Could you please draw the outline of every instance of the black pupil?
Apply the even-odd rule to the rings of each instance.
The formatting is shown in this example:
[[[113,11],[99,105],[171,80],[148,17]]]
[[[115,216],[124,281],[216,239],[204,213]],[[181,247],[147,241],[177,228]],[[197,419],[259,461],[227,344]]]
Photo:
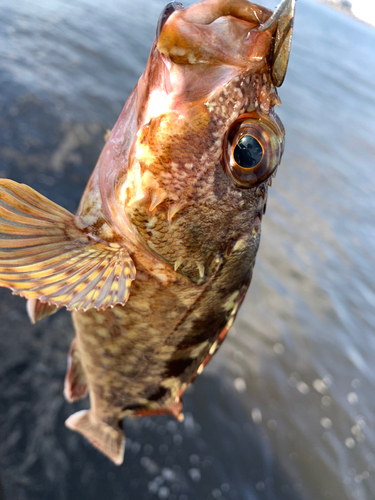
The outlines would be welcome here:
[[[238,165],[244,168],[251,168],[257,165],[261,161],[263,154],[262,147],[258,140],[253,137],[249,135],[243,135],[237,144],[234,150],[234,159]]]

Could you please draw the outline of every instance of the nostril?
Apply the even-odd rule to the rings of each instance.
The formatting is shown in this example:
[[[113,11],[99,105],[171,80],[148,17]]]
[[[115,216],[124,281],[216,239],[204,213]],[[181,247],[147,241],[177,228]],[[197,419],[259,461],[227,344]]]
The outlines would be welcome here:
[[[159,17],[159,18],[156,31],[156,40],[159,40],[161,31],[167,20],[174,11],[179,10],[183,10],[184,8],[182,3],[173,1],[167,4],[161,13]]]

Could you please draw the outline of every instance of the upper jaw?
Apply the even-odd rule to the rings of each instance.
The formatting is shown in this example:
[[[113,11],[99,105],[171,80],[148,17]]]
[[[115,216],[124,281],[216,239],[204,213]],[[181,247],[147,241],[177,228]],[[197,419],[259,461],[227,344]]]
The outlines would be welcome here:
[[[253,67],[257,72],[261,63],[270,65],[271,72],[276,86],[280,86],[285,76],[289,55],[293,21],[295,0],[283,0],[273,13],[269,10],[245,0],[204,0],[185,9],[179,3],[174,11],[169,8],[169,17],[161,16],[163,20],[158,26],[157,49],[174,63],[182,65],[224,65],[238,67],[243,69]]]

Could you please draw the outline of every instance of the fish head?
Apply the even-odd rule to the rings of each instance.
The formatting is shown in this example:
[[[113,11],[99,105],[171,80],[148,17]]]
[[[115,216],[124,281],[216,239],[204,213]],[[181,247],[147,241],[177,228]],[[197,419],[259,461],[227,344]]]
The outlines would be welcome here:
[[[273,108],[280,103],[276,89],[284,79],[289,53],[294,7],[294,0],[284,0],[274,12],[245,0],[204,0],[185,9],[177,2],[169,3],[160,16],[156,36],[146,68],[124,111],[133,118],[123,119],[113,137],[127,137],[117,150],[123,159],[121,169],[116,171],[111,205],[112,223],[121,230],[125,220],[153,253],[176,268],[195,282],[203,280],[217,254],[233,247],[241,248],[247,254],[247,265],[255,256],[259,240],[261,218],[265,208],[267,182],[279,165],[284,146],[284,129]]]

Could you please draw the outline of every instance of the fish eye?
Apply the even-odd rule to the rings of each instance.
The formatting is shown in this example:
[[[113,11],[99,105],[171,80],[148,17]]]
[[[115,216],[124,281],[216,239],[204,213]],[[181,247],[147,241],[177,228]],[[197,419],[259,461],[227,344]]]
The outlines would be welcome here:
[[[223,162],[225,171],[238,187],[247,188],[252,188],[262,183],[270,177],[280,162],[282,151],[284,135],[277,122],[257,115],[248,113],[239,117],[230,127],[225,137],[224,142]]]
[[[168,3],[163,10],[160,15],[159,18],[156,31],[156,40],[159,40],[162,29],[164,26],[166,22],[172,13],[177,10],[183,10],[184,8],[182,3],[173,1],[173,2]]]
[[[239,138],[238,142],[234,145],[233,152],[233,157],[235,161],[240,167],[248,169],[248,168],[252,168],[259,164],[263,156],[263,149],[261,143],[254,137],[248,134],[246,134]]]

